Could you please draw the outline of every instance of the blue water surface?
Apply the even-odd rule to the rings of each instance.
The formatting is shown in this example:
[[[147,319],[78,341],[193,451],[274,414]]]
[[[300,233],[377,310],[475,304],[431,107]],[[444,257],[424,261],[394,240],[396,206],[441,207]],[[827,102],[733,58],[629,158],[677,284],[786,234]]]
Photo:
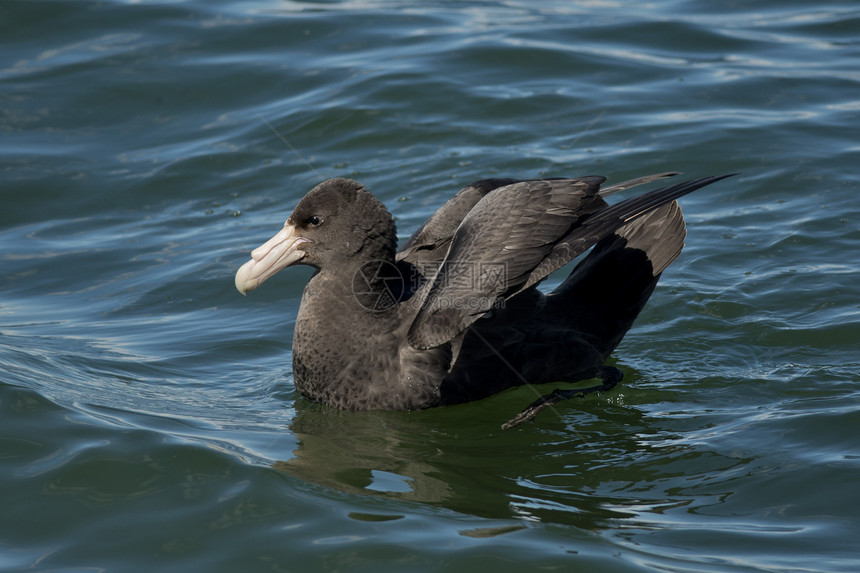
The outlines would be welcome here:
[[[860,9],[855,2],[528,1],[181,1],[5,0],[0,7],[0,450],[0,571],[370,571],[847,572],[860,571],[860,229]],[[323,178],[346,175],[362,182],[390,207],[403,239],[461,186],[482,177],[606,175],[612,181],[674,169],[689,177],[736,172],[740,175],[681,199],[689,230],[684,253],[665,273],[650,302],[611,360],[626,375],[618,390],[565,403],[512,431],[498,426],[534,399],[536,388],[522,387],[479,402],[420,412],[340,412],[306,401],[294,391],[290,349],[299,299],[311,269],[289,269],[243,299],[233,287],[233,274],[251,250],[277,231],[299,198]]]

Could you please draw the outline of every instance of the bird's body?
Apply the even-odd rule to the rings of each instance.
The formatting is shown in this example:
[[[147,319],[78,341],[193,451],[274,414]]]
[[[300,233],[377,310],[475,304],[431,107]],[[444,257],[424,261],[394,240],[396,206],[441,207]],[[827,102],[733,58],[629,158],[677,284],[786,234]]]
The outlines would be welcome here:
[[[603,363],[636,319],[663,271],[680,253],[686,233],[683,218],[675,199],[723,177],[710,177],[660,189],[608,206],[604,198],[612,192],[672,175],[667,173],[637,179],[601,190],[602,177],[521,181],[510,179],[482,180],[466,187],[436,212],[397,252],[395,221],[382,203],[355,181],[339,178],[322,182],[300,202],[280,233],[252,253],[253,258],[237,272],[236,285],[243,294],[285,266],[302,262],[318,269],[304,289],[293,340],[293,369],[297,390],[311,399],[344,409],[412,410],[479,399],[516,385],[580,380],[607,374]],[[593,246],[592,251],[552,293],[544,294],[535,287],[549,274]]]
[[[450,345],[420,351],[407,344],[408,314],[415,314],[407,305],[387,304],[375,309],[361,304],[353,294],[353,276],[362,270],[355,268],[348,274],[328,273],[323,269],[312,277],[305,288],[296,322],[293,343],[293,370],[297,389],[305,396],[336,407],[355,410],[376,409],[408,410],[426,408],[439,402],[439,385],[450,365]],[[377,284],[379,297],[385,296],[385,284]],[[370,291],[370,297],[378,296],[376,291]]]

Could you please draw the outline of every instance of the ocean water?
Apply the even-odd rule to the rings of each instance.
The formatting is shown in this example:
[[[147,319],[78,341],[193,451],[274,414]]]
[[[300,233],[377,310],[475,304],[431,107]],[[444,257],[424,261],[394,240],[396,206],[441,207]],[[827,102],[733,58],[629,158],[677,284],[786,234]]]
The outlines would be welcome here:
[[[177,1],[3,0],[0,14],[0,571],[500,571],[853,573],[860,570],[860,68],[860,9],[854,1],[657,2],[575,1]],[[339,412],[308,402],[294,392],[290,351],[293,325],[308,269],[290,268],[244,299],[233,287],[233,274],[251,250],[274,233],[304,192],[326,177],[347,176],[361,181],[389,205],[404,238],[463,184],[488,176],[606,175],[612,181],[674,169],[688,176],[741,173],[681,200],[688,224],[687,247],[663,278],[645,311],[611,360],[626,376],[618,390],[565,403],[512,431],[498,426],[535,398],[534,388],[519,388],[480,402],[420,412]]]

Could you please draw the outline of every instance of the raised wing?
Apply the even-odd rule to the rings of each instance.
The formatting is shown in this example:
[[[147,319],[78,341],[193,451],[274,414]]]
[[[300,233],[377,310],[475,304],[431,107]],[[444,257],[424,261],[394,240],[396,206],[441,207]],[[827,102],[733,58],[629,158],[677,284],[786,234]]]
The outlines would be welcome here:
[[[396,261],[402,261],[415,265],[429,261],[442,262],[456,230],[470,210],[490,191],[516,182],[519,180],[508,178],[478,180],[463,188],[427,219],[423,225],[419,227],[399,250],[396,256]]]
[[[550,253],[536,266],[523,286],[524,289],[538,283],[551,273],[560,268],[585,251],[601,239],[608,236],[621,226],[664,204],[675,200],[700,188],[733,175],[712,176],[684,182],[671,186],[660,188],[626,200],[606,208],[585,219],[557,241]]]
[[[474,182],[463,188],[443,205],[416,230],[398,251],[396,260],[418,266],[425,263],[441,263],[445,256],[455,232],[469,211],[487,194],[496,189],[516,183],[531,181],[511,178],[490,178]],[[636,178],[601,188],[600,195],[604,197],[617,192],[679,174],[676,172],[665,172]],[[566,178],[548,178],[543,181],[561,180]]]
[[[450,248],[435,277],[417,293],[415,299],[421,306],[408,333],[409,344],[417,348],[433,348],[453,339],[497,304],[499,299],[509,298],[533,286],[623,225],[666,203],[729,176],[725,175],[693,180],[651,191],[610,206],[605,203],[598,191],[604,178],[596,177],[562,180],[521,182],[498,189],[487,195],[472,208],[455,232]]]
[[[521,289],[535,268],[552,250],[556,242],[582,217],[607,205],[598,195],[599,186],[606,178],[593,176],[575,179],[523,181],[499,188],[488,194],[473,207],[456,230],[446,257],[433,277],[414,297],[421,307],[409,331],[408,341],[417,348],[432,348],[450,340],[491,309],[498,299],[507,297]]]

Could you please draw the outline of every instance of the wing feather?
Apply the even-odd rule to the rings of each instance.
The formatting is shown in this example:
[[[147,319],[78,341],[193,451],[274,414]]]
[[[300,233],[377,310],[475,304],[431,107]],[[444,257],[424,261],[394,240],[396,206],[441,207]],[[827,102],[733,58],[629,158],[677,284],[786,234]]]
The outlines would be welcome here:
[[[496,189],[479,200],[463,218],[455,232],[446,256],[433,277],[419,291],[413,299],[420,306],[408,334],[409,343],[416,348],[431,348],[441,345],[457,336],[497,304],[499,300],[509,298],[533,286],[619,228],[658,207],[731,175],[724,175],[697,179],[662,188],[607,206],[598,190],[605,178],[594,176],[575,179],[522,181]],[[617,186],[653,181],[670,174],[660,174],[626,182]]]
[[[559,238],[565,235],[584,213],[590,213],[593,202],[606,205],[598,195],[599,185],[606,179],[594,176],[574,179],[522,181],[496,189],[480,200],[467,214],[455,232],[449,251],[434,276],[415,297],[421,306],[409,331],[409,343],[418,348],[432,348],[452,339],[493,307],[497,300],[521,289],[537,265],[551,252]]]

